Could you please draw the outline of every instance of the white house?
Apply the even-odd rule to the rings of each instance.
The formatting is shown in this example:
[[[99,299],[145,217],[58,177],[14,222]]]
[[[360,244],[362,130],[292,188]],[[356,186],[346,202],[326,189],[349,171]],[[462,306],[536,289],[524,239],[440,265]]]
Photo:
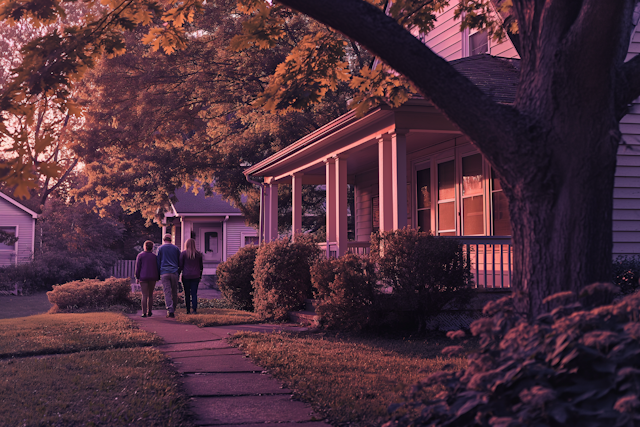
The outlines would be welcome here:
[[[172,204],[172,210],[166,213],[163,228],[163,236],[167,231],[167,227],[171,226],[171,233],[173,237],[173,242],[184,251],[184,242],[191,237],[195,239],[197,249],[203,253],[204,259],[204,275],[215,275],[218,264],[226,260],[246,244],[258,244],[258,234],[255,228],[246,225],[244,217],[240,210],[223,200],[217,193],[210,197],[205,197],[203,189],[196,194],[183,188],[176,192],[177,202]]]
[[[0,266],[14,265],[32,260],[34,251],[35,231],[35,224],[38,215],[34,212],[10,197],[0,192],[0,230],[15,236],[19,239],[11,246],[0,242]]]
[[[409,226],[443,236],[459,236],[470,255],[477,284],[481,287],[509,287],[511,270],[510,222],[506,198],[502,193],[499,180],[493,176],[490,165],[459,129],[426,100],[415,97],[395,110],[383,105],[373,108],[363,117],[357,118],[353,112],[347,113],[245,171],[246,177],[264,177],[262,220],[263,240],[270,241],[277,237],[277,185],[292,185],[293,199],[292,212],[293,234],[301,229],[301,191],[304,184],[327,185],[327,253],[339,255],[349,252],[367,252],[370,233],[376,230],[387,231]],[[510,38],[496,44],[482,32],[460,31],[460,22],[453,19],[456,2],[438,16],[435,28],[421,38],[433,51],[451,62],[453,66],[495,100],[508,105],[514,101],[519,77],[519,55]],[[622,119],[620,126],[626,145],[620,146],[614,194],[614,255],[640,254],[640,103],[636,102],[629,114]],[[356,240],[348,241],[346,228],[347,208],[347,184],[355,188]],[[640,30],[635,28],[628,57],[640,53]]]

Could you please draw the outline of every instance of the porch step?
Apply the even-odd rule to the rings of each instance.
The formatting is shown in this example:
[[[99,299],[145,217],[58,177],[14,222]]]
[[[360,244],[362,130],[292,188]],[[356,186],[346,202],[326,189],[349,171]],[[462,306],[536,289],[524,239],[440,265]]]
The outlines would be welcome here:
[[[319,316],[313,311],[308,311],[303,311],[289,312],[289,319],[291,322],[306,325],[313,327],[318,327]]]

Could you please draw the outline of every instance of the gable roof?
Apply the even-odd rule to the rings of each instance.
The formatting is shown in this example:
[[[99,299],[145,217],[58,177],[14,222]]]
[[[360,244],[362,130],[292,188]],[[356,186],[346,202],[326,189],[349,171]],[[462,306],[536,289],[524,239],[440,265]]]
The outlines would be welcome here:
[[[38,216],[38,214],[16,201],[12,198],[8,196],[1,192],[0,193],[0,197],[8,202],[13,205],[22,210],[33,218],[36,219]]]
[[[183,188],[176,190],[175,195],[178,200],[172,204],[175,215],[198,214],[207,214],[240,215],[241,211],[223,199],[221,195],[215,193],[211,196],[207,197],[202,189],[196,194]]]
[[[520,74],[520,65],[519,60],[497,57],[486,54],[481,54],[452,61],[450,63],[458,72],[466,77],[496,102],[506,104],[512,104],[515,100]]]

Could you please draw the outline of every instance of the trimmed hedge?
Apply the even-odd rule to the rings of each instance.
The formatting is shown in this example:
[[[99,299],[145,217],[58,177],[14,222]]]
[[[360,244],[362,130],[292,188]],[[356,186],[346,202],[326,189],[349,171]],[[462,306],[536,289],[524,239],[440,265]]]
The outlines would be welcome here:
[[[235,254],[217,267],[217,285],[225,299],[228,301],[233,308],[242,310],[253,311],[253,278],[255,261],[259,246],[249,245],[242,248]]]
[[[95,279],[87,279],[54,286],[52,291],[46,292],[50,303],[55,304],[50,311],[54,312],[68,310],[100,309],[104,309],[116,305],[131,306],[132,302],[130,298],[131,288],[131,282],[130,278],[118,279],[112,277],[103,281]]]
[[[262,319],[280,321],[286,320],[289,312],[303,308],[305,299],[311,296],[310,266],[319,255],[320,251],[313,240],[303,235],[298,235],[294,243],[288,238],[270,242],[263,245],[258,249],[254,268],[254,310]]]

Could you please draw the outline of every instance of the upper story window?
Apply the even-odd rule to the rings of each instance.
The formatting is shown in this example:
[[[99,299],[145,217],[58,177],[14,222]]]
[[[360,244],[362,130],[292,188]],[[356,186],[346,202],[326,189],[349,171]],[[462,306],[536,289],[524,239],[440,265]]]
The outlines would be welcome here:
[[[489,42],[488,35],[486,30],[482,30],[475,33],[469,35],[469,56],[477,55],[484,53],[488,53],[489,49]]]

